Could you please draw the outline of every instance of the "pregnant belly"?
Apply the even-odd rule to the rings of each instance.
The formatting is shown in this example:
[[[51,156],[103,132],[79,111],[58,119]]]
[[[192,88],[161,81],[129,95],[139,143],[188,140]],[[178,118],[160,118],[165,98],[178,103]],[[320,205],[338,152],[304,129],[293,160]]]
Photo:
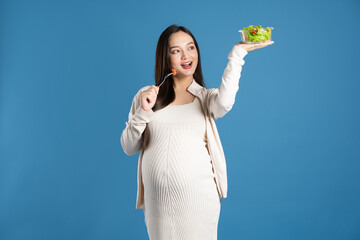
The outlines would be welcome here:
[[[207,184],[215,184],[213,179],[214,175],[212,170],[212,166],[210,161],[210,157],[204,145],[199,146],[194,148],[193,145],[190,150],[185,147],[181,148],[175,148],[161,149],[161,147],[153,146],[144,151],[142,162],[142,177],[145,188],[158,189],[167,188],[171,187],[175,190],[181,191],[190,187],[194,188],[198,186],[200,188]]]

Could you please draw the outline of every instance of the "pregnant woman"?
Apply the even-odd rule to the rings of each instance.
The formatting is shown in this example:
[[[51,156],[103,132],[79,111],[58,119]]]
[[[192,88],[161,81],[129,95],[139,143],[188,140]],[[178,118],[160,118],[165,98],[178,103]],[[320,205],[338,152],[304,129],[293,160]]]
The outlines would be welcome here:
[[[245,63],[243,59],[250,51],[273,44],[273,40],[254,44],[236,43],[228,56],[229,61],[223,74],[219,88],[208,89],[204,87],[199,48],[196,40],[191,32],[183,26],[171,25],[160,35],[157,46],[155,64],[155,85],[145,86],[138,91],[133,100],[126,126],[121,135],[121,144],[125,154],[132,155],[140,151],[138,166],[138,187],[136,209],[144,209],[145,221],[149,237],[153,240],[177,240],[182,239],[193,240],[217,240],[217,230],[222,197],[227,198],[227,186],[226,163],[222,147],[215,123],[215,119],[223,117],[233,106],[238,88],[242,67]]]

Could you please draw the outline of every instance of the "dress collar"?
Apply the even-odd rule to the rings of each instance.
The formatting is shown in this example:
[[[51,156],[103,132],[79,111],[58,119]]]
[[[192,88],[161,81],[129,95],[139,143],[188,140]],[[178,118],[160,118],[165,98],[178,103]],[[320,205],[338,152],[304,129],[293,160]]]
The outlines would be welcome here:
[[[187,89],[189,92],[196,96],[198,96],[203,88],[202,86],[195,81],[195,79],[193,79],[193,81],[189,86]]]

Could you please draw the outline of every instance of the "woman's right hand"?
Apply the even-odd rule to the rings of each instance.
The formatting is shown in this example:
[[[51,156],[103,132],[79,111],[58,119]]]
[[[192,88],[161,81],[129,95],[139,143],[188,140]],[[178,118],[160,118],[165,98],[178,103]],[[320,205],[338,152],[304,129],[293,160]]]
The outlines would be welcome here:
[[[146,111],[148,111],[154,107],[157,97],[159,89],[159,87],[158,86],[152,85],[150,88],[140,94],[141,102],[141,108]]]

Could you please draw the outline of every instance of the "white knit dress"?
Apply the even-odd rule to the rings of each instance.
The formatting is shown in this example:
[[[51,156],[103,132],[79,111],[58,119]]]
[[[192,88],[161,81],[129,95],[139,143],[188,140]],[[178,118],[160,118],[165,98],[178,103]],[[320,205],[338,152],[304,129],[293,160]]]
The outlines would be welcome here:
[[[156,111],[154,116],[148,124],[150,135],[149,144],[143,155],[142,170],[144,189],[144,207],[145,221],[150,240],[217,240],[217,230],[221,204],[212,169],[211,160],[206,146],[205,125],[205,118],[199,101],[196,97],[192,103],[181,105],[170,105],[160,110]]]

